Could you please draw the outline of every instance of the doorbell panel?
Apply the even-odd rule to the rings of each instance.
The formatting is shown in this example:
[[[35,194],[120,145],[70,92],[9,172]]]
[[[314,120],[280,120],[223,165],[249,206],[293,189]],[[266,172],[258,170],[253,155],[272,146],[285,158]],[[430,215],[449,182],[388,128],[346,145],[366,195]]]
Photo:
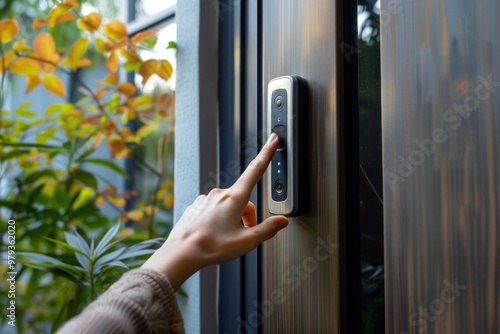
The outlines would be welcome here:
[[[306,79],[296,76],[286,76],[272,79],[268,84],[267,105],[267,114],[268,136],[273,132],[277,134],[280,141],[270,166],[267,171],[268,191],[268,205],[270,213],[291,216],[297,216],[305,210],[305,199],[308,175],[306,171],[307,165],[307,140],[308,116],[307,112],[308,90]]]

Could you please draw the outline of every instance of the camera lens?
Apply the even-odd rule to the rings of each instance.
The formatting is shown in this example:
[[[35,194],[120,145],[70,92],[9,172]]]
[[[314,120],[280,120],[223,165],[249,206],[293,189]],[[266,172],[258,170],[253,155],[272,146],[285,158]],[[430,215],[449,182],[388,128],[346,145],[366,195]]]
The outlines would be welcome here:
[[[284,101],[283,96],[279,95],[275,98],[275,106],[277,109],[281,109],[283,107],[284,103]]]
[[[283,191],[284,185],[282,180],[277,180],[275,184],[275,189],[278,194],[281,194]]]

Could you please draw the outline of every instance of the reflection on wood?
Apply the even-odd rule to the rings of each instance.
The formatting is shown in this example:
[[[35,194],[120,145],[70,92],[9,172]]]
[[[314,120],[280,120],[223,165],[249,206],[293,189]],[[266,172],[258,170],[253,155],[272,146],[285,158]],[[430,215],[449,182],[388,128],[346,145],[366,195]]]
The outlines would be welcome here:
[[[339,239],[337,181],[337,143],[336,130],[337,108],[335,72],[337,45],[335,38],[335,2],[324,0],[301,1],[279,0],[263,1],[263,71],[264,88],[273,77],[285,75],[300,75],[308,80],[310,88],[310,161],[308,178],[310,183],[308,210],[305,215],[290,219],[289,227],[270,242],[265,243],[263,255],[264,287],[264,301],[272,303],[272,311],[264,319],[265,333],[339,333],[339,256],[337,244]]]
[[[395,14],[387,16],[382,33],[382,59],[385,227],[386,295],[386,327],[388,333],[473,333],[498,333],[500,326],[500,145],[500,24],[498,19],[500,4],[497,0],[471,1],[467,0],[417,1],[400,1],[389,9],[391,1],[382,1],[382,12]]]

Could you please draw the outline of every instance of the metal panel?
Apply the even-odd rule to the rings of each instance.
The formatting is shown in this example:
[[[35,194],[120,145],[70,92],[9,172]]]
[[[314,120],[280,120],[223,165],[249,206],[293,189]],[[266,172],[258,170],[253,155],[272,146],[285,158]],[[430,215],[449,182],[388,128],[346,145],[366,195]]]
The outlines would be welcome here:
[[[467,0],[415,1],[382,1],[382,65],[384,186],[385,209],[386,323],[388,333],[484,333],[498,333],[500,326],[500,181],[500,48],[500,3],[496,0],[471,1]]]
[[[337,155],[342,142],[338,140],[339,114],[340,102],[338,98],[340,92],[336,74],[338,42],[336,34],[338,9],[335,1],[321,0],[303,1],[293,0],[271,0],[263,2],[263,88],[273,78],[285,75],[299,75],[308,80],[310,88],[309,119],[310,128],[309,175],[304,175],[309,182],[308,210],[304,215],[290,219],[289,227],[263,246],[263,265],[264,293],[261,311],[264,317],[264,329],[266,333],[339,333],[340,324],[339,291],[341,281],[339,242],[341,233],[339,225],[339,191]],[[264,205],[267,201],[267,192],[263,191]],[[267,101],[267,92],[263,93],[263,101]],[[264,207],[265,214],[269,216],[268,208]],[[268,186],[264,180],[264,190]]]

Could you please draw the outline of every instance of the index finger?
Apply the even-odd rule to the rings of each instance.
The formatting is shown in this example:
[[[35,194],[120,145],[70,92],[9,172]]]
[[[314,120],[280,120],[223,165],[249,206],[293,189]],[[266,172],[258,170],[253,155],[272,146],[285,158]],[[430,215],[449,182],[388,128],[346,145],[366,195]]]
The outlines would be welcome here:
[[[249,197],[252,190],[261,178],[265,172],[277,148],[279,141],[278,136],[274,133],[272,133],[269,138],[267,142],[259,153],[254,160],[250,163],[246,169],[232,187],[235,191],[236,190],[247,197]]]

